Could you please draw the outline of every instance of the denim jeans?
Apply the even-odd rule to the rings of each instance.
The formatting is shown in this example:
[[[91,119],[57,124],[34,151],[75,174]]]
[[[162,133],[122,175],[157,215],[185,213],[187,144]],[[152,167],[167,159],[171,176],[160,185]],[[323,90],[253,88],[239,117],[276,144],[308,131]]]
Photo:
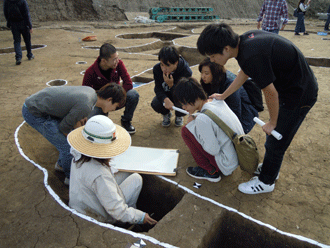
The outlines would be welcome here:
[[[132,89],[127,92],[127,96],[126,100],[124,113],[121,117],[123,121],[131,121],[133,117],[134,113],[135,110],[139,101],[139,95],[137,91],[133,89]],[[108,113],[104,113],[101,108],[97,107],[95,107],[92,111],[88,117],[89,118],[96,115],[108,115]]]
[[[163,106],[163,103],[158,100],[157,96],[156,95],[152,101],[151,106],[156,112],[161,114],[164,115],[168,114],[171,111],[167,109]],[[181,117],[186,115],[180,112],[176,111],[175,112],[175,116],[180,117]],[[173,99],[169,97],[172,102],[173,102]],[[182,106],[178,106],[176,107],[182,108]]]
[[[296,22],[295,32],[298,33],[303,32],[304,34],[305,30],[304,18],[304,14],[303,12],[299,12],[298,15],[297,24]]]
[[[72,157],[70,153],[70,146],[65,135],[59,130],[59,124],[61,120],[56,118],[50,117],[52,116],[37,117],[31,114],[24,103],[22,110],[22,114],[24,119],[29,125],[35,129],[40,133],[52,144],[56,147],[59,152],[59,158],[57,162],[63,169],[66,177],[70,179],[70,172]]]
[[[282,106],[280,106],[276,130],[284,137],[280,140],[275,139],[272,135],[267,136],[265,146],[266,150],[263,162],[262,170],[259,177],[260,181],[266,184],[273,184],[279,172],[283,159],[285,153],[291,142],[293,138],[310,109],[312,108],[316,101],[316,97],[302,106],[294,109],[288,109]]]
[[[270,30],[264,29],[262,30],[273,33],[279,34],[279,29]]]
[[[22,22],[12,22],[11,25],[11,29],[13,36],[14,41],[15,57],[16,60],[21,60],[22,58],[21,38],[21,34],[22,34],[26,47],[27,53],[27,57],[30,58],[34,55],[32,54],[31,50],[32,48],[31,41],[31,37],[30,30],[28,26],[26,26],[24,21],[20,21]]]

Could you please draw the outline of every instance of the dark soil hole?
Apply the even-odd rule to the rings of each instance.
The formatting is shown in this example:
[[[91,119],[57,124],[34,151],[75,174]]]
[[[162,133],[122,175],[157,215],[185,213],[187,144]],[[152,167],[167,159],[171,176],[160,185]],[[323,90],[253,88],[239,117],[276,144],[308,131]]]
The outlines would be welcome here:
[[[133,77],[131,78],[133,83],[133,88],[135,88],[148,83],[154,80],[151,78],[136,76],[137,77]]]
[[[233,212],[224,211],[223,215],[217,220],[215,222],[214,226],[210,229],[209,233],[204,236],[201,247],[215,248],[222,247],[239,248],[243,247],[248,248],[262,248],[266,247],[268,248],[287,247],[304,248],[319,247],[297,239],[296,238],[281,234],[264,226],[260,225]]]
[[[152,38],[157,38],[163,41],[170,41],[177,38],[181,38],[189,36],[189,35],[173,33],[156,32],[152,32],[150,33],[146,33],[128,34],[124,34],[116,36],[117,38],[128,39],[135,39]]]
[[[159,221],[168,213],[180,202],[183,197],[185,193],[183,190],[178,188],[174,185],[163,180],[156,176],[148,175],[142,175],[143,179],[143,187],[138,200],[137,204],[137,208],[147,213],[152,216],[155,220]],[[127,228],[136,232],[147,232],[155,226],[148,225],[135,225]]]
[[[309,65],[313,66],[324,67],[330,67],[330,58],[320,58],[310,57],[306,57],[306,59]]]
[[[0,54],[14,53],[15,51],[13,47],[9,47],[11,48],[4,48],[0,49]],[[32,50],[34,49],[38,49],[46,47],[46,45],[32,45]],[[22,46],[22,51],[26,51],[26,46]]]
[[[48,86],[62,86],[67,84],[67,81],[62,79],[54,79],[56,80],[52,80],[46,83]]]
[[[76,64],[87,64],[87,62],[85,61],[77,61]]]

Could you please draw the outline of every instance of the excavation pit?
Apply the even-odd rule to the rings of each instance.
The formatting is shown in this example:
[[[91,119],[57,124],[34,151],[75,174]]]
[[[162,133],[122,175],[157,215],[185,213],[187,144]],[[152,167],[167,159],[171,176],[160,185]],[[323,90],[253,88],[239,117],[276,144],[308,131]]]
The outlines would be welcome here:
[[[85,61],[77,61],[76,64],[87,64],[87,62]]]
[[[14,53],[15,51],[14,47],[7,47],[9,48],[4,48],[0,49],[0,55],[3,54]],[[32,45],[32,50],[44,48],[47,46],[45,45]],[[26,46],[22,46],[22,51],[26,51]]]
[[[67,81],[62,79],[54,79],[56,80],[52,80],[46,83],[46,85],[51,86],[62,86],[67,84]]]
[[[284,247],[305,248],[312,248],[317,246],[295,238],[290,236],[284,235],[248,219],[247,219],[236,213],[230,212],[226,210],[204,237],[203,244],[201,247],[215,248],[219,247],[238,248],[244,247],[263,248],[265,247],[270,248]]]
[[[159,39],[162,41],[168,41],[173,40],[179,38],[188,37],[189,35],[173,33],[157,32],[153,32],[149,33],[145,33],[129,34],[124,34],[115,36],[118,38],[127,39],[138,39],[155,38]]]

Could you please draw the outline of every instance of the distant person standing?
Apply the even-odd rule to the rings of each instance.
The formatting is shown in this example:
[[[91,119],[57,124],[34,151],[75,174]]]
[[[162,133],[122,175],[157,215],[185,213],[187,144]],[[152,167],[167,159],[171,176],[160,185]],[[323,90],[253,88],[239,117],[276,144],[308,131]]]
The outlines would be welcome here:
[[[330,4],[327,12],[327,20],[325,24],[324,31],[329,31],[330,17]]]
[[[299,35],[300,32],[303,32],[304,35],[309,35],[305,30],[305,23],[304,25],[305,13],[306,11],[309,7],[311,0],[308,0],[307,4],[305,6],[305,0],[300,0],[300,1],[298,5],[298,16],[296,25],[295,30],[295,35]]]
[[[288,11],[287,4],[285,0],[264,0],[264,2],[261,8],[259,15],[257,19],[257,27],[259,30],[262,26],[262,30],[275,33],[278,34],[280,30],[284,30],[286,23],[287,25],[288,19]],[[283,18],[284,19],[283,24],[281,24],[281,18]]]
[[[32,25],[28,5],[26,0],[4,0],[4,13],[7,23],[7,27],[11,29],[13,35],[15,52],[16,66],[21,64],[22,57],[21,38],[22,34],[26,47],[28,60],[34,59],[34,55],[32,53],[31,48],[32,50],[31,41],[31,33],[33,32]]]

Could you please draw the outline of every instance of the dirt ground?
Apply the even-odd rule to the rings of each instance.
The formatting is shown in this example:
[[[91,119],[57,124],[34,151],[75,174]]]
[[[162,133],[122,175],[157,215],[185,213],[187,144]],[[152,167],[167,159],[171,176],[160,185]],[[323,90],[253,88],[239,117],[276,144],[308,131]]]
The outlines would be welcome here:
[[[152,81],[152,68],[158,61],[156,55],[163,43],[158,38],[185,36],[174,40],[174,44],[180,47],[192,67],[194,77],[201,78],[196,66],[200,58],[195,49],[198,35],[207,23],[198,23],[136,24],[129,21],[108,23],[84,22],[58,22],[36,23],[32,37],[32,45],[46,45],[46,47],[33,50],[36,59],[28,61],[24,50],[22,65],[16,67],[13,53],[7,53],[7,48],[13,48],[12,34],[8,30],[0,31],[0,74],[1,110],[0,114],[1,128],[0,138],[1,155],[0,178],[1,182],[0,223],[0,247],[128,247],[141,238],[133,233],[98,225],[81,218],[59,204],[55,195],[66,204],[68,200],[68,188],[63,185],[63,175],[55,172],[53,167],[57,159],[58,153],[43,137],[26,124],[18,128],[23,121],[21,109],[26,97],[46,87],[47,82],[57,79],[67,80],[67,85],[81,85],[83,77],[81,73],[92,64],[98,55],[98,49],[82,49],[87,46],[98,47],[108,41],[118,48],[120,57],[124,62],[130,75],[138,81],[148,82]],[[193,187],[195,180],[186,175],[185,169],[196,164],[181,138],[180,129],[172,125],[168,128],[162,128],[161,123],[162,117],[153,111],[150,104],[154,95],[152,82],[136,89],[141,97],[132,122],[137,131],[132,137],[132,145],[146,147],[180,149],[177,176],[167,178],[175,183],[177,187],[182,186],[201,196],[211,200],[204,204],[202,199],[194,196],[186,197],[179,207],[181,215],[171,214],[159,222],[159,227],[145,233],[148,247],[203,247],[203,240],[219,215],[220,207],[211,201],[222,204],[274,228],[288,236],[296,235],[309,241],[300,247],[312,247],[312,243],[325,247],[330,246],[330,219],[329,122],[330,92],[329,83],[330,71],[329,67],[312,66],[320,87],[318,101],[308,115],[286,153],[278,180],[274,192],[252,196],[238,192],[237,186],[251,177],[238,168],[231,176],[225,177],[218,183],[197,181],[203,185],[198,189]],[[302,51],[306,57],[317,57],[330,58],[329,40],[322,40],[323,36],[317,35],[317,31],[322,31],[324,22],[310,20],[305,23],[310,36],[294,36],[294,22],[290,23],[281,35],[294,42]],[[255,22],[248,20],[226,20],[238,34],[255,28]],[[250,133],[258,144],[261,157],[263,157],[265,136],[258,125]],[[186,213],[192,211],[192,218],[181,219],[180,226],[170,226],[171,221]],[[49,177],[45,187],[43,172],[25,158],[30,159],[48,171]],[[108,115],[116,123],[120,123],[121,109]],[[89,35],[97,35],[97,42],[82,42],[81,39]],[[238,69],[236,61],[232,59],[226,67],[236,73]],[[267,109],[260,114],[260,119],[267,120],[268,114]],[[203,231],[199,233],[194,233],[195,225]],[[273,247],[298,247],[287,244]],[[170,194],[164,188],[158,194]],[[166,222],[172,229],[173,233],[166,229]],[[19,152],[18,143],[26,158]],[[206,227],[196,225],[199,220]],[[78,61],[86,61],[86,64],[77,64]],[[54,194],[49,192],[48,187],[54,190]],[[172,35],[159,34],[155,32],[168,33]]]

